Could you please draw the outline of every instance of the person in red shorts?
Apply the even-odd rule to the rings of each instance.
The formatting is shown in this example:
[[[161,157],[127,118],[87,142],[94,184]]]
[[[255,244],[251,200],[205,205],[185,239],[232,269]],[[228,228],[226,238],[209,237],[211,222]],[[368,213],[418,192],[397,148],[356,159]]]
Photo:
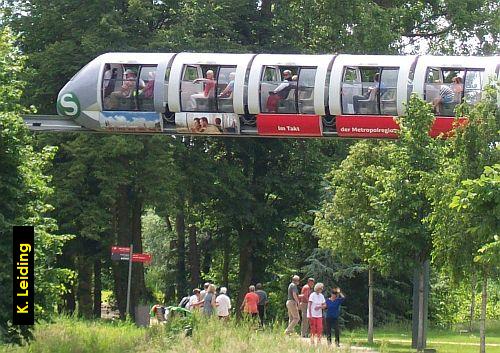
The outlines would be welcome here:
[[[260,299],[258,294],[256,293],[255,292],[255,287],[256,286],[253,285],[249,286],[249,292],[245,295],[244,300],[240,308],[240,310],[241,310],[249,316],[253,318],[257,317],[258,315],[258,303]]]
[[[307,314],[308,320],[309,318],[311,344],[315,345],[314,344],[314,337],[317,336],[317,343],[320,344],[323,331],[323,309],[326,308],[326,302],[322,292],[325,286],[321,283],[317,283],[314,287],[314,291],[309,297],[309,301]]]

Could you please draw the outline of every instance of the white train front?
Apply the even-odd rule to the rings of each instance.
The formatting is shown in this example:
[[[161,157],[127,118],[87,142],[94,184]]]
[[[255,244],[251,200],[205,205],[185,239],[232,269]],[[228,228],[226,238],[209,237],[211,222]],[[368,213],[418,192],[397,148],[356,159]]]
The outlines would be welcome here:
[[[395,138],[398,127],[394,117],[403,114],[406,100],[413,91],[433,105],[437,118],[430,133],[434,136],[451,131],[455,106],[464,101],[473,105],[481,99],[483,89],[488,82],[499,78],[500,57],[332,55],[230,54],[198,53],[108,53],[100,56],[81,69],[64,87],[59,94],[57,108],[60,115],[70,117],[86,128],[102,131],[129,132],[173,132],[182,134],[233,135],[307,137],[332,136],[370,138]]]

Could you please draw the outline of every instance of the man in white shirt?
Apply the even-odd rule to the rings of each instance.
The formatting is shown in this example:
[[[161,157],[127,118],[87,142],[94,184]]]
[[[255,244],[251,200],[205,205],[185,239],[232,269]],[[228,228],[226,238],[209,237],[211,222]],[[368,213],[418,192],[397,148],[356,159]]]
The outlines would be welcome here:
[[[230,298],[226,295],[227,291],[227,287],[221,287],[219,296],[217,296],[216,300],[217,312],[218,318],[224,320],[228,320],[229,318],[229,311],[231,308],[231,303]]]

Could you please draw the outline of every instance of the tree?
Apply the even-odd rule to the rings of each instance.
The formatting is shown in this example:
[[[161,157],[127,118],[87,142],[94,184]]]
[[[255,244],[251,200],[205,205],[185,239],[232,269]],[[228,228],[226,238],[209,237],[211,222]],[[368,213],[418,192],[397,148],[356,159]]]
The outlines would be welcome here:
[[[433,193],[434,209],[428,220],[432,226],[434,247],[433,256],[435,263],[445,269],[457,282],[477,273],[482,279],[483,292],[481,322],[485,319],[487,277],[495,272],[489,272],[497,266],[489,261],[489,252],[496,248],[494,237],[498,229],[498,212],[490,212],[498,206],[498,180],[496,164],[500,161],[500,152],[497,143],[500,126],[497,99],[498,86],[494,85],[488,88],[484,99],[474,107],[462,106],[462,112],[468,119],[467,124],[457,129],[454,137],[449,140],[449,157],[442,167],[442,171],[435,178],[435,182],[447,181],[447,185],[438,193]],[[481,330],[481,348],[484,352],[484,325]],[[482,259],[481,248],[485,253]]]
[[[0,265],[0,286],[5,294],[0,297],[0,341],[19,343],[32,338],[30,326],[13,325],[11,321],[12,299],[8,293],[12,293],[12,226],[17,225],[33,225],[35,229],[35,262],[34,266],[35,288],[35,319],[47,318],[53,311],[53,304],[60,302],[60,296],[65,290],[63,283],[72,273],[56,266],[56,256],[60,254],[63,243],[70,237],[54,235],[57,228],[55,220],[46,216],[52,208],[47,202],[48,197],[52,192],[50,185],[50,178],[45,173],[54,153],[54,148],[45,147],[40,153],[36,153],[31,145],[31,138],[19,114],[25,110],[19,103],[24,83],[19,79],[23,66],[23,58],[14,45],[14,38],[9,28],[3,27],[0,31],[0,100],[0,171],[0,233],[1,237],[0,250],[2,261]]]
[[[375,229],[373,225],[377,218],[376,209],[372,206],[371,201],[379,191],[376,184],[380,170],[388,167],[387,155],[393,146],[384,142],[361,141],[352,146],[347,157],[327,175],[328,184],[325,197],[321,211],[316,214],[315,228],[320,238],[320,245],[333,250],[340,255],[343,260],[348,263],[359,259],[368,265],[368,342],[373,344],[373,267],[377,265],[377,248],[370,245]]]
[[[482,293],[481,314],[480,337],[480,352],[485,353],[485,328],[487,293],[486,289],[488,277],[492,275],[498,276],[500,265],[500,239],[497,233],[500,225],[500,164],[496,164],[491,167],[485,167],[484,173],[477,179],[462,181],[462,188],[458,190],[450,206],[454,210],[467,220],[466,234],[468,242],[472,243],[472,249],[476,248],[477,252],[474,261],[480,265],[482,276]]]

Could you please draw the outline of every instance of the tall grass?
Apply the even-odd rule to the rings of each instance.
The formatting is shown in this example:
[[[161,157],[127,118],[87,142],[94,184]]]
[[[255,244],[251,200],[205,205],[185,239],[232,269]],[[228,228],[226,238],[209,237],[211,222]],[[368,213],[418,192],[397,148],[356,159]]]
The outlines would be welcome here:
[[[185,336],[182,322],[178,320],[166,325],[158,325],[148,328],[139,328],[132,324],[126,323],[113,323],[101,321],[86,321],[69,318],[59,318],[54,323],[37,325],[35,332],[36,340],[28,347],[14,347],[0,346],[0,352],[17,353],[23,352],[42,353],[125,353],[130,352],[153,353],[160,352],[189,353],[210,352],[233,353],[257,352],[262,353],[281,352],[285,353],[312,352],[318,353],[331,352],[332,348],[324,344],[318,347],[312,347],[307,340],[299,339],[297,335],[289,337],[284,335],[284,327],[278,324],[261,331],[256,324],[245,322],[238,323],[232,322],[221,322],[217,318],[209,319],[202,317],[196,317],[193,331],[191,336]],[[348,348],[339,352],[349,352]]]
[[[18,347],[0,346],[0,352],[13,353],[27,352],[38,353],[156,353],[162,352],[183,353],[215,352],[226,353],[243,353],[250,352],[267,353],[334,352],[344,353],[351,352],[350,345],[366,345],[366,337],[364,332],[350,332],[346,331],[341,334],[341,342],[344,348],[336,350],[326,345],[326,340],[318,347],[312,347],[308,340],[302,339],[295,335],[290,337],[284,335],[284,326],[278,323],[261,330],[255,323],[243,322],[222,322],[215,318],[211,319],[195,316],[192,322],[193,330],[190,336],[185,335],[188,320],[177,318],[165,325],[157,325],[147,328],[139,328],[128,322],[88,321],[65,317],[58,318],[54,323],[38,324],[35,329],[36,340],[28,347]],[[410,338],[405,332],[408,327],[377,328],[375,336],[378,342],[373,347],[376,352],[403,353],[412,352],[410,344],[400,341]],[[475,353],[479,349],[474,346],[467,346],[431,343],[430,347],[435,348],[442,353]],[[430,331],[431,340],[470,342],[478,341],[469,337],[450,333],[442,332],[440,337]],[[490,346],[487,353],[500,353],[500,346]],[[367,352],[359,349],[352,349],[352,352]],[[493,339],[486,342],[492,344]]]

